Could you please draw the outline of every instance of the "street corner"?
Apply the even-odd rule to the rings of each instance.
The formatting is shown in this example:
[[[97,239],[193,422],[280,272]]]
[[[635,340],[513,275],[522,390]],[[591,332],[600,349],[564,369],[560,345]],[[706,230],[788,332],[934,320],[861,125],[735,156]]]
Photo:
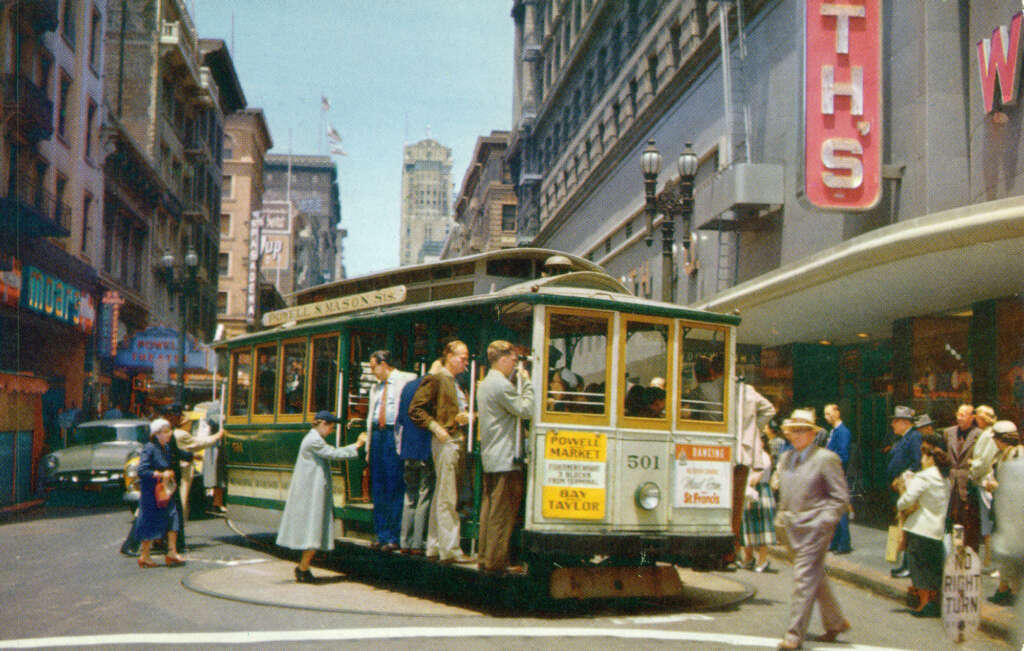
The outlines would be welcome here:
[[[269,559],[195,571],[183,579],[182,584],[188,589],[208,596],[261,605],[345,613],[381,614],[411,616],[471,616],[480,614],[474,611],[365,584],[350,578],[347,574],[314,567],[315,582],[298,584],[294,577],[294,562]]]

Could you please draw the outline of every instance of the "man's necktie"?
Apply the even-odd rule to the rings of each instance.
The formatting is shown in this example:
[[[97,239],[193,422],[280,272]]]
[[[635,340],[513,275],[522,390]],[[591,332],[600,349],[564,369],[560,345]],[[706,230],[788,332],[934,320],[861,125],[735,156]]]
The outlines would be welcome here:
[[[381,430],[386,427],[386,404],[388,383],[384,382],[380,398],[380,406],[378,416],[378,426]]]

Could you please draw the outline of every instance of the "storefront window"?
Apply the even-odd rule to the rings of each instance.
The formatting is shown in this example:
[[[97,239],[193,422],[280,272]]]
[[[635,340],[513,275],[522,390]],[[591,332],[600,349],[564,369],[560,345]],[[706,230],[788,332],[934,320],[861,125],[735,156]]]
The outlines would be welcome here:
[[[337,402],[338,361],[338,335],[328,335],[314,338],[312,346],[312,359],[311,372],[312,378],[309,402],[310,412],[315,413],[321,410],[333,411]]]
[[[705,421],[724,424],[726,410],[727,392],[725,371],[728,367],[726,355],[726,329],[682,323],[680,378],[680,420]]]
[[[628,418],[639,418],[662,419],[666,418],[666,380],[669,368],[668,344],[670,329],[668,322],[654,322],[626,320],[623,355],[625,372],[622,403],[623,415]]]
[[[249,349],[234,352],[232,356],[232,364],[233,372],[231,390],[231,405],[230,416],[247,416],[249,411],[251,383],[252,353]]]
[[[285,342],[282,347],[283,364],[280,391],[280,414],[299,414],[303,413],[304,396],[306,384],[306,366],[307,344],[305,340],[290,342]]]
[[[272,415],[274,411],[274,394],[278,369],[277,367],[278,361],[276,344],[256,347],[256,367],[257,371],[254,400],[253,415]]]
[[[545,407],[546,412],[603,415],[607,414],[606,398],[607,394],[608,350],[610,319],[606,314],[573,312],[573,313],[552,312],[549,318],[546,372]]]

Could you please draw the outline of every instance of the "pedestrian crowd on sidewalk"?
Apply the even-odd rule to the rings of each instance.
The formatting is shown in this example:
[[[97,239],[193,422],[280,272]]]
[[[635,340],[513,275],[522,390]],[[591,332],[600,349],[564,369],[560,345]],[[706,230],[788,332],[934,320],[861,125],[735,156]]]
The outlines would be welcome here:
[[[998,420],[994,408],[984,405],[961,404],[956,411],[956,423],[937,433],[929,414],[917,414],[908,406],[896,406],[891,417],[892,429],[898,439],[889,451],[887,474],[897,500],[895,527],[904,534],[899,543],[903,562],[891,571],[892,577],[912,579],[908,599],[915,615],[939,617],[940,613],[938,595],[941,583],[943,560],[952,548],[952,529],[956,524],[964,528],[964,543],[982,558],[983,572],[999,579],[998,589],[987,599],[998,605],[1014,605],[1020,588],[1021,574],[1014,559],[994,555],[993,535],[1011,525],[996,518],[994,504],[1000,502],[1000,468],[1009,461],[1024,457],[1024,448],[1017,426],[1010,420]],[[1023,505],[1017,503],[1017,520],[1024,518]]]

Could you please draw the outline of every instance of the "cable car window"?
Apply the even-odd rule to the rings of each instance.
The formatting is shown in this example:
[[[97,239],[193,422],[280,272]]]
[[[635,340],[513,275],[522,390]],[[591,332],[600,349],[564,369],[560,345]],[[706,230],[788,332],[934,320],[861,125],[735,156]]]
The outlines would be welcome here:
[[[349,418],[365,418],[368,408],[370,387],[379,382],[370,369],[369,358],[373,352],[386,348],[386,338],[384,332],[364,332],[352,331],[349,342],[348,403],[348,409],[347,414]]]
[[[312,356],[311,375],[312,379],[309,396],[309,410],[312,414],[322,410],[334,411],[337,403],[338,357],[338,335],[327,335],[314,338],[312,342]]]
[[[724,423],[727,394],[726,381],[726,329],[701,327],[684,324],[681,342],[680,419]]]
[[[230,416],[248,416],[250,401],[252,354],[251,348],[234,352],[232,356],[232,364],[233,372],[231,388]]]
[[[277,348],[276,343],[268,346],[260,346],[256,348],[256,378],[253,415],[272,415],[274,411],[274,402],[275,390],[277,382],[278,366]]]
[[[670,328],[668,323],[627,320],[625,330],[624,358],[625,382],[623,397],[623,413],[624,417],[662,419],[666,418],[666,382],[669,366],[669,340]]]
[[[305,340],[285,342],[282,347],[283,364],[282,369],[280,395],[280,414],[299,414],[303,413],[304,398],[306,385],[307,355],[307,344]]]
[[[552,311],[549,319],[545,401],[546,411],[601,415],[608,414],[606,409],[609,330],[610,321],[608,316],[577,311],[566,313]]]

